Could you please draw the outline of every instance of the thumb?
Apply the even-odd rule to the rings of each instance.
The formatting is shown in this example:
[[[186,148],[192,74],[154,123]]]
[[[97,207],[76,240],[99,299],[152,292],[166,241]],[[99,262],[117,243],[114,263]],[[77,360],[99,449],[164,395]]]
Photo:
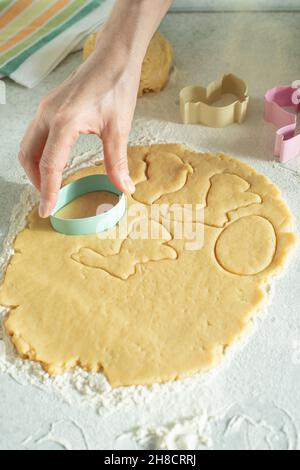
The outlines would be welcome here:
[[[122,134],[109,128],[102,133],[102,137],[104,153],[105,167],[108,175],[112,183],[120,190],[132,194],[135,190],[135,186],[129,174],[127,155],[127,151],[128,135]]]

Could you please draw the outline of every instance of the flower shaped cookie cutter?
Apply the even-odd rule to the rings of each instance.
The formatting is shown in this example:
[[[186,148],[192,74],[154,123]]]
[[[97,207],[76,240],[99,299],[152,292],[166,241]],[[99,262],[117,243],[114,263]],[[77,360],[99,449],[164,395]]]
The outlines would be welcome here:
[[[63,187],[59,192],[57,203],[50,217],[51,224],[54,230],[65,235],[87,235],[99,233],[114,227],[122,218],[126,210],[126,196],[114,186],[106,175],[92,175],[81,178],[70,183]],[[65,219],[56,215],[59,210],[75,199],[85,194],[96,191],[106,191],[115,194],[120,197],[117,204],[107,211],[103,213],[91,217],[76,219]]]
[[[248,90],[246,82],[233,74],[223,75],[223,78],[210,83],[206,88],[201,86],[189,86],[182,89],[180,93],[180,110],[183,123],[188,124],[201,124],[210,127],[220,128],[225,127],[235,122],[242,123],[245,118],[249,101]],[[216,103],[228,94],[233,95],[237,98],[228,104],[221,105]]]
[[[283,163],[288,161],[300,155],[300,134],[296,136],[297,120],[297,116],[296,114],[285,109],[285,107],[294,107],[296,113],[300,112],[300,98],[298,97],[297,90],[294,86],[276,86],[266,92],[265,96],[264,119],[268,122],[270,122],[277,128],[275,140],[274,155]]]

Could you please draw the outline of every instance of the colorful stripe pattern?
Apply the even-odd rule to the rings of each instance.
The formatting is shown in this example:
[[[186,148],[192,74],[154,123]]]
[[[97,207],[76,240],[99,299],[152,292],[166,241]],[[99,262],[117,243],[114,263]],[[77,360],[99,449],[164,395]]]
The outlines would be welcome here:
[[[102,4],[104,0],[0,0],[0,74],[8,76],[12,73],[17,70],[20,65],[33,54],[43,47],[60,34],[90,13]]]

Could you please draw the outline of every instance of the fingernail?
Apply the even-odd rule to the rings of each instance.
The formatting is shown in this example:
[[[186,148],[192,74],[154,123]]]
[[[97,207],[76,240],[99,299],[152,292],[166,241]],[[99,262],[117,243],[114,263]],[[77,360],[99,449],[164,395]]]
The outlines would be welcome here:
[[[48,217],[49,214],[50,216],[51,210],[51,206],[49,202],[45,200],[42,199],[40,202],[39,209],[39,213],[40,217],[44,218]]]
[[[124,174],[126,175],[123,175],[122,180],[123,184],[127,190],[130,194],[134,193],[136,188],[133,182],[128,174]]]

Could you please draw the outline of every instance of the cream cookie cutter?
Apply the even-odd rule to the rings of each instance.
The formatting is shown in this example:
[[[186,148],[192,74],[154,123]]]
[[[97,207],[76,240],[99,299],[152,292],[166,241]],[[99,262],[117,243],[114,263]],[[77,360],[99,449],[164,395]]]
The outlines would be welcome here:
[[[234,123],[242,123],[246,116],[249,101],[248,88],[246,82],[233,74],[226,74],[222,79],[211,82],[207,87],[197,86],[189,86],[182,89],[180,93],[180,110],[183,123],[188,124],[201,124],[209,127],[222,128]],[[226,94],[230,94],[236,96],[236,100],[226,105],[219,105],[215,104]]]
[[[277,129],[275,139],[274,155],[283,163],[293,159],[300,155],[300,134],[296,134],[297,124],[297,116],[296,114],[285,109],[285,107],[293,107],[296,113],[300,113],[300,98],[294,99],[296,89],[292,86],[277,86],[268,90],[265,95],[264,118],[267,122],[271,122]]]
[[[66,185],[59,191],[57,203],[50,217],[51,224],[55,231],[67,235],[88,235],[100,233],[114,227],[122,218],[126,210],[126,196],[112,184],[106,175],[90,175],[74,181]],[[77,219],[65,219],[56,215],[58,211],[74,200],[83,195],[89,193],[97,191],[106,191],[119,196],[119,202],[106,212],[90,217]]]

